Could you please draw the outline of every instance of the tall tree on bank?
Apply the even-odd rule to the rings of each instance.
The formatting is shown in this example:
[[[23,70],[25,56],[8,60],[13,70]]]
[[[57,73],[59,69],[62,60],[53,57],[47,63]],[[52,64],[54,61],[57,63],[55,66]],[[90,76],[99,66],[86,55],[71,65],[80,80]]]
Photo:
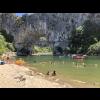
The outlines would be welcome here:
[[[71,34],[71,38],[70,36],[69,41],[70,53],[81,53],[86,54],[88,52],[88,48],[93,44],[98,42],[100,39],[100,25],[93,22],[89,20],[85,21],[83,25],[76,29],[75,28]]]

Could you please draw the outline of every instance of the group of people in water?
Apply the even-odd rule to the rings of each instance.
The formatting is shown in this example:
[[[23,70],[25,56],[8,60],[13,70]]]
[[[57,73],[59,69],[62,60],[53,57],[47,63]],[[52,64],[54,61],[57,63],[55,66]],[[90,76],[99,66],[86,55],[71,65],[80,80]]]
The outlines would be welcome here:
[[[54,70],[51,75],[54,76],[56,76],[56,71]],[[50,75],[50,72],[48,70],[47,75]]]

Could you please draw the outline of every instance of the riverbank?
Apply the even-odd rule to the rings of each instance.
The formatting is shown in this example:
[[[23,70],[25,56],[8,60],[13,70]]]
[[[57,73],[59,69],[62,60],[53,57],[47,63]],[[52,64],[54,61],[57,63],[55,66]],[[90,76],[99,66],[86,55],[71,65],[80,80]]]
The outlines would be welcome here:
[[[52,81],[48,80],[48,76],[43,75],[43,74],[38,72],[34,70],[32,70],[26,67],[13,64],[7,64],[3,65],[0,65],[0,88],[70,88],[72,87],[68,84],[69,85],[64,85],[56,82],[54,81],[53,80],[53,76],[51,80]]]
[[[52,55],[52,52],[47,52],[49,53],[36,53],[31,55],[41,55],[39,56],[44,55]]]

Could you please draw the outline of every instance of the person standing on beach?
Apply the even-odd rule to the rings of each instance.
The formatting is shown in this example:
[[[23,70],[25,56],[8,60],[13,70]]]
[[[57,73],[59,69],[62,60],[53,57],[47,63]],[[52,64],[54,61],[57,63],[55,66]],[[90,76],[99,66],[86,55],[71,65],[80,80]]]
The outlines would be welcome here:
[[[11,63],[10,62],[9,59],[10,61],[9,53],[6,58],[7,63]]]

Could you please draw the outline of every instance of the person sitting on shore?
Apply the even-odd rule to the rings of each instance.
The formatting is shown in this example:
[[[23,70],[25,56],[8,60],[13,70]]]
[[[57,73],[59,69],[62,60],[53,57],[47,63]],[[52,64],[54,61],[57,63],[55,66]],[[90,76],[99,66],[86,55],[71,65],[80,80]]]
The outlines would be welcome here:
[[[9,63],[10,63],[10,58],[8,54],[6,57],[6,62]]]
[[[3,57],[1,55],[0,58],[0,65],[4,65],[5,63],[5,61]]]
[[[6,59],[6,55],[4,53],[1,57],[1,60],[5,61],[4,60]]]
[[[1,62],[3,62],[7,63],[7,56],[8,55],[4,54],[0,57]]]

